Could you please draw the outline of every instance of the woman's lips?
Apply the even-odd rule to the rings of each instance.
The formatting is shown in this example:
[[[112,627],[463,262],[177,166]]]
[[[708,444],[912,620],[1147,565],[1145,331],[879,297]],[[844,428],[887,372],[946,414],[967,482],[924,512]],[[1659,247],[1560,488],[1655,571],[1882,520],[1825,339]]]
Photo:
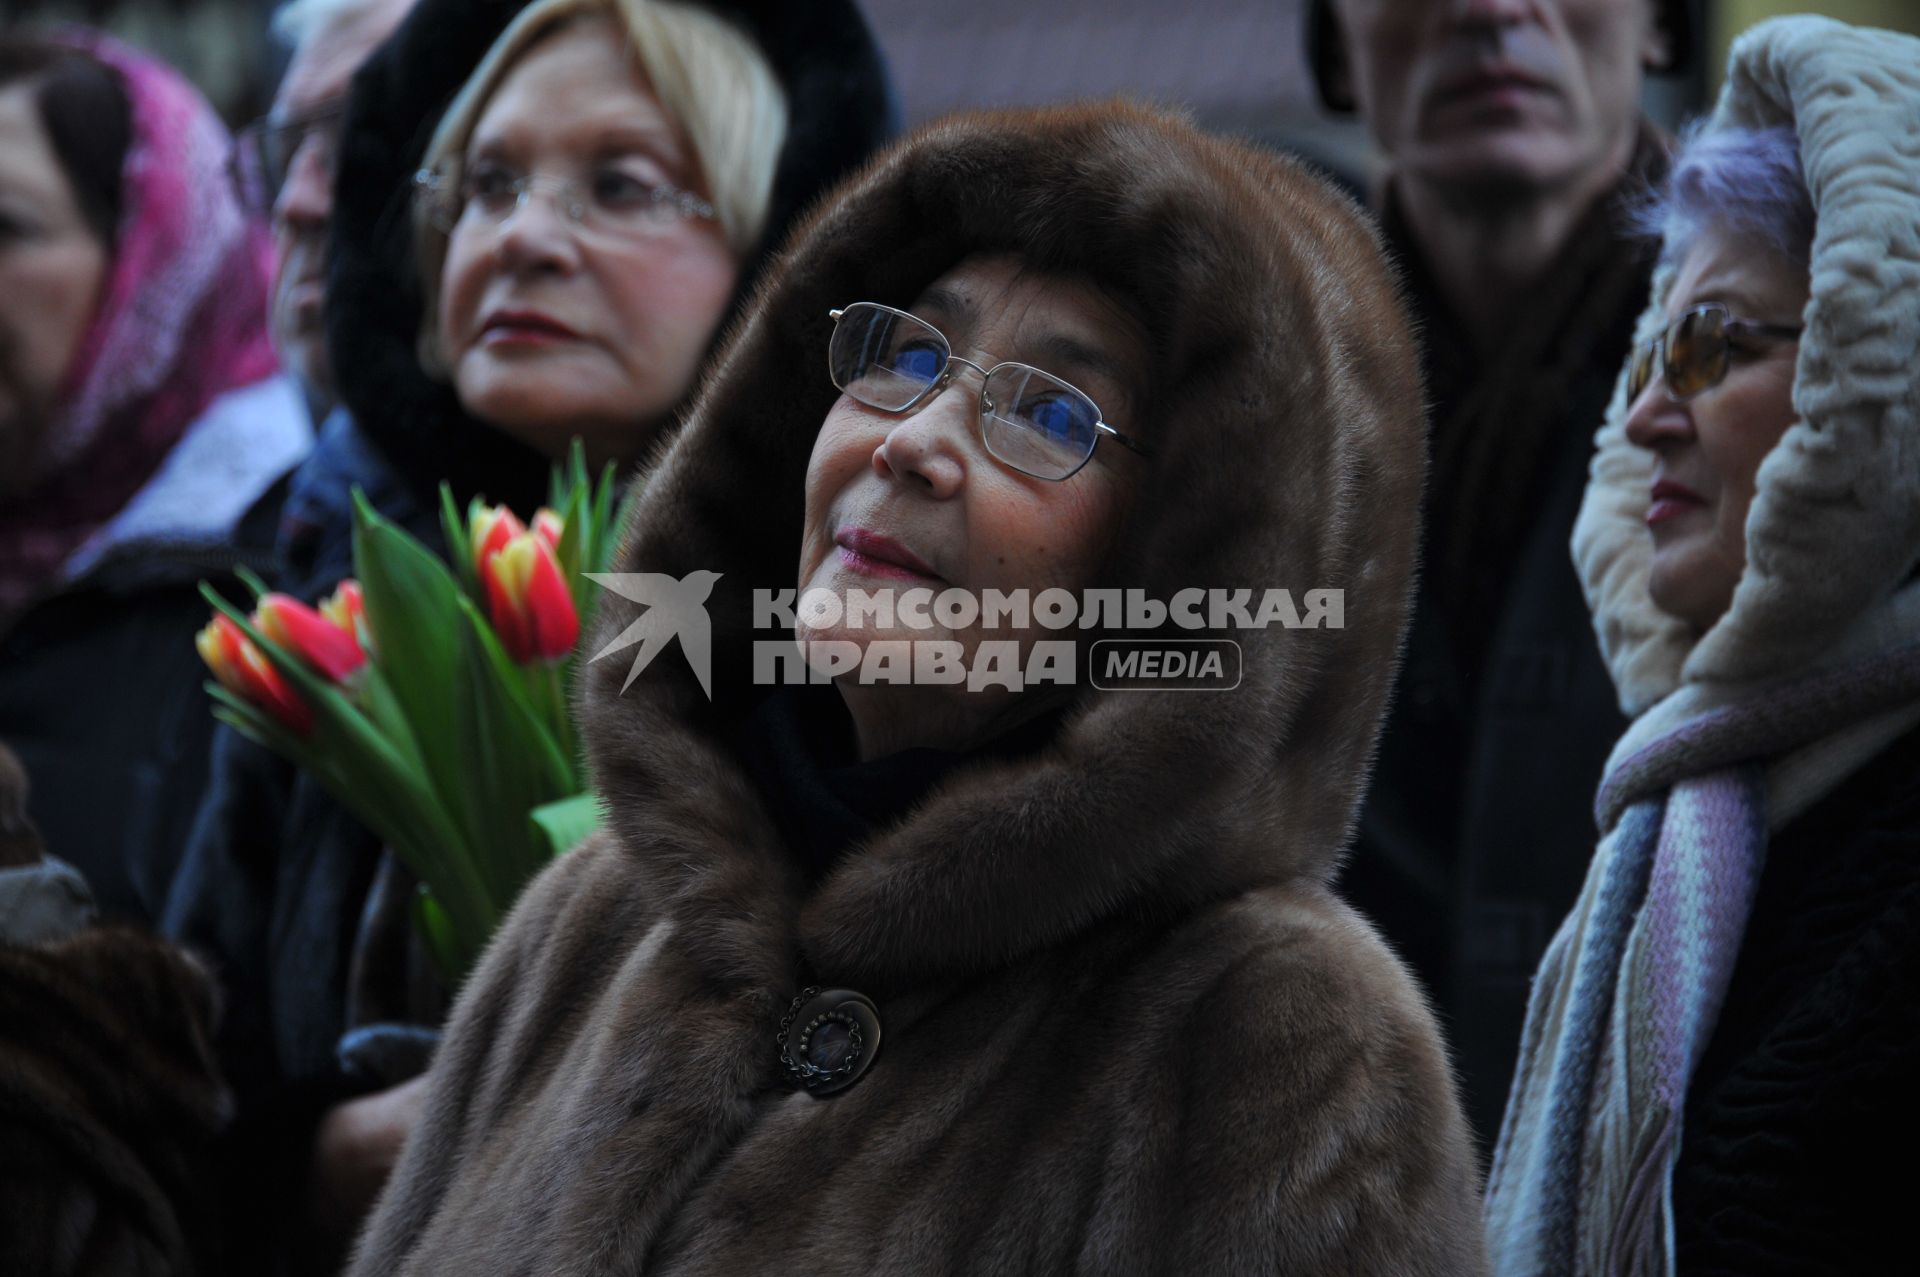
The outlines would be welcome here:
[[[1691,511],[1704,509],[1706,505],[1705,499],[1686,486],[1670,480],[1661,480],[1653,484],[1650,495],[1650,504],[1644,520],[1651,527]]]
[[[939,581],[943,579],[925,561],[892,539],[866,529],[854,527],[842,529],[836,538],[836,546],[843,562],[856,571],[865,575],[889,579],[924,581]]]
[[[547,345],[578,339],[578,334],[568,326],[551,317],[537,311],[501,311],[489,316],[483,324],[480,339],[482,344],[489,347],[504,345]]]

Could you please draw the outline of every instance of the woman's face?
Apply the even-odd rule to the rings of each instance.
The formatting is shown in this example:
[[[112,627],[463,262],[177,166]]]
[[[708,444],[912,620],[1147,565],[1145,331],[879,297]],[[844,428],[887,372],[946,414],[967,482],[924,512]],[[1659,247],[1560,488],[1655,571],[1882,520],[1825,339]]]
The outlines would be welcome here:
[[[1034,478],[1006,466],[985,450],[979,425],[980,374],[958,365],[953,383],[908,416],[880,411],[842,395],[829,412],[816,439],[807,474],[799,591],[828,590],[845,601],[849,591],[963,590],[982,600],[986,591],[1080,590],[1093,581],[1117,532],[1143,459],[1108,441],[1075,475],[1061,482]],[[1027,363],[1053,374],[1089,395],[1108,423],[1124,433],[1137,433],[1148,342],[1138,323],[1100,289],[1082,280],[1021,273],[1016,258],[969,257],[929,287],[908,309],[944,333],[956,357],[987,367],[1006,360]],[[964,744],[990,733],[986,726],[1009,712],[1003,691],[966,692],[964,684],[911,688],[889,684],[857,689],[842,678],[866,754],[877,753],[860,700],[883,701],[896,716],[909,705],[889,744]],[[799,616],[801,640],[842,639],[864,645],[880,639],[957,642],[970,669],[981,642],[1046,636],[1036,623],[1022,630],[976,623],[958,629],[934,623],[931,628],[847,626],[810,626],[803,603]]]
[[[1656,606],[1705,632],[1726,612],[1746,562],[1746,519],[1755,491],[1757,469],[1794,419],[1792,389],[1798,342],[1778,336],[1731,335],[1725,379],[1683,403],[1671,399],[1664,376],[1654,377],[1631,406],[1625,429],[1631,442],[1656,454],[1648,521],[1654,548],[1649,589]],[[1668,319],[1705,302],[1723,303],[1735,320],[1796,327],[1809,296],[1806,272],[1742,241],[1704,233],[1680,264],[1667,305]]]
[[[596,457],[629,458],[645,450],[655,427],[687,393],[737,281],[737,265],[718,224],[710,219],[675,217],[636,227],[607,228],[570,221],[554,186],[564,181],[586,196],[638,183],[672,186],[704,195],[693,150],[636,68],[624,38],[610,21],[596,17],[572,23],[535,45],[507,74],[479,117],[464,159],[464,172],[501,182],[531,175],[540,181],[517,209],[498,222],[469,206],[450,232],[440,296],[441,354],[467,410],[549,455],[560,455],[577,434]]]
[[[31,83],[0,90],[0,494],[19,495],[33,482],[36,460],[58,407],[56,402],[96,310],[109,263],[109,253],[87,226],[41,122]]]

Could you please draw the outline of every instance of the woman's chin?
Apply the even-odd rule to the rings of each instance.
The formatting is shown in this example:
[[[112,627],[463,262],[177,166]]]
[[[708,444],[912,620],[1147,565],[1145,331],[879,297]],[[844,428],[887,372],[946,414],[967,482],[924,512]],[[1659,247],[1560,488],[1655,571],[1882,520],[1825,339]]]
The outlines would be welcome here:
[[[1648,590],[1652,602],[1662,611],[1690,624],[1695,630],[1704,633],[1726,612],[1737,584],[1737,574],[1730,578],[1717,563],[1699,561],[1710,556],[1677,553],[1676,547],[1656,554],[1649,573]]]
[[[575,436],[586,438],[592,451],[625,457],[644,451],[653,418],[635,404],[630,388],[598,386],[589,378],[531,367],[469,370],[472,360],[464,361],[454,385],[462,406],[475,417],[547,455],[562,456]]]

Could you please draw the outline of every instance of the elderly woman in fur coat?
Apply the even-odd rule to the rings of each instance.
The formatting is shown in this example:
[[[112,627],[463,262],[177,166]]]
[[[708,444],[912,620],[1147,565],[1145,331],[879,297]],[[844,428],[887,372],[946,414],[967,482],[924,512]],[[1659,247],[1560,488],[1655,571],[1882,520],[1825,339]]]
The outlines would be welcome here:
[[[1726,91],[1709,126],[1685,146],[1653,218],[1663,237],[1663,265],[1600,444],[1574,546],[1601,640],[1632,727],[1616,748],[1596,804],[1603,836],[1583,895],[1543,962],[1490,1185],[1489,1214],[1497,1271],[1516,1274],[1889,1272],[1913,1267],[1905,1176],[1884,1171],[1920,1139],[1920,1001],[1920,549],[1920,40],[1801,17],[1758,26],[1734,46]]]
[[[533,883],[460,997],[431,1075],[427,1110],[357,1251],[355,1273],[1123,1273],[1472,1274],[1483,1267],[1474,1164],[1436,1024],[1400,962],[1328,886],[1355,816],[1406,616],[1424,452],[1415,347],[1376,238],[1350,202],[1298,167],[1137,108],[1105,106],[967,117],[934,126],[886,155],[818,213],[776,268],[648,486],[627,540],[610,598],[583,707],[607,831]],[[1234,666],[1189,691],[1114,672],[1094,640],[1170,600],[1182,627],[1124,631],[1139,646],[1229,651]],[[965,602],[1024,592],[1034,607],[990,620]],[[856,604],[888,590],[900,610],[855,620]],[[1064,599],[1095,627],[1056,628]]]

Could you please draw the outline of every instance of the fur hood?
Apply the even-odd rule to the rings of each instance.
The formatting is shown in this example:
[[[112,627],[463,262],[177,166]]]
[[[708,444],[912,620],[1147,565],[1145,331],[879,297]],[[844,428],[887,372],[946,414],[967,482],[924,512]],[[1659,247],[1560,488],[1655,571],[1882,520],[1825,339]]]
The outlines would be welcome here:
[[[416,356],[421,307],[410,217],[411,181],[441,114],[526,0],[417,0],[399,30],[358,70],[341,142],[328,287],[328,334],[341,397],[358,422],[431,505],[434,489],[443,478],[452,481],[461,500],[482,489],[496,499],[535,505],[545,494],[548,463],[529,449],[466,415],[449,385],[424,373]],[[742,268],[741,295],[745,295],[768,247],[781,239],[798,214],[875,149],[896,129],[897,110],[877,45],[853,0],[814,0],[799,6],[780,0],[689,0],[739,24],[761,48],[788,97],[789,135],[779,158],[763,247]]]
[[[1607,412],[1572,548],[1624,711],[1637,717],[1678,689],[1751,684],[1837,659],[1877,651],[1920,635],[1920,584],[1912,576],[1920,551],[1920,232],[1920,40],[1810,16],[1764,22],[1734,42],[1726,84],[1709,128],[1795,126],[1817,219],[1811,262],[1811,290],[1792,391],[1797,418],[1762,464],[1747,524],[1748,563],[1727,612],[1703,636],[1654,606],[1647,589],[1652,546],[1645,524],[1653,457],[1625,439],[1624,369]],[[1658,334],[1674,271],[1661,268],[1634,338],[1640,344]]]
[[[800,948],[816,970],[873,987],[1007,962],[1119,911],[1152,907],[1178,915],[1206,900],[1285,880],[1330,881],[1365,782],[1406,619],[1424,455],[1415,343],[1375,237],[1352,204],[1299,168],[1127,106],[972,119],[939,126],[874,166],[810,227],[760,297],[649,487],[624,548],[622,571],[723,573],[711,597],[714,702],[708,706],[684,659],[657,660],[623,696],[624,659],[589,666],[585,729],[599,787],[627,846],[661,853],[647,868],[674,897],[718,887],[658,835],[689,807],[749,811],[719,739],[750,698],[751,591],[794,587],[806,466],[820,424],[838,394],[825,373],[830,309],[861,299],[908,307],[923,288],[971,252],[1012,251],[1037,267],[1089,275],[1148,318],[1154,374],[1144,431],[1157,449],[1106,583],[1166,600],[1185,587],[1344,589],[1345,628],[1239,630],[1244,676],[1233,692],[1097,691],[1083,684],[1054,741],[1037,757],[974,767],[937,790],[907,822],[846,860],[804,907]],[[639,614],[608,595],[593,651]],[[743,816],[737,841],[778,859],[774,832]]]
[[[676,646],[658,654],[626,693],[627,653],[585,666],[583,725],[609,828],[531,883],[458,998],[417,1128],[356,1255],[356,1274],[488,1271],[600,1274],[1155,1272],[1448,1275],[1483,1269],[1476,1172],[1436,1025],[1392,952],[1328,887],[1365,778],[1406,615],[1424,453],[1418,373],[1407,318],[1374,234],[1353,203],[1301,168],[1140,108],[1107,105],[975,115],[939,123],[881,157],[810,222],[770,274],[635,509],[620,568],[674,576],[722,572],[709,599],[712,701]],[[810,882],[728,735],[756,700],[749,653],[752,590],[794,587],[808,455],[836,393],[825,371],[830,309],[858,299],[903,305],[968,254],[1013,251],[1035,270],[1089,275],[1146,320],[1153,377],[1139,426],[1156,449],[1107,582],[1167,601],[1181,588],[1345,590],[1344,628],[1243,630],[1244,677],[1235,691],[1099,693],[1081,683],[1044,744],[1017,763],[976,756],[957,765],[904,817],[850,847]],[[778,1043],[814,981],[870,997],[885,1038],[857,1083],[829,1097],[790,1087]],[[637,609],[607,594],[591,652],[636,619]]]

